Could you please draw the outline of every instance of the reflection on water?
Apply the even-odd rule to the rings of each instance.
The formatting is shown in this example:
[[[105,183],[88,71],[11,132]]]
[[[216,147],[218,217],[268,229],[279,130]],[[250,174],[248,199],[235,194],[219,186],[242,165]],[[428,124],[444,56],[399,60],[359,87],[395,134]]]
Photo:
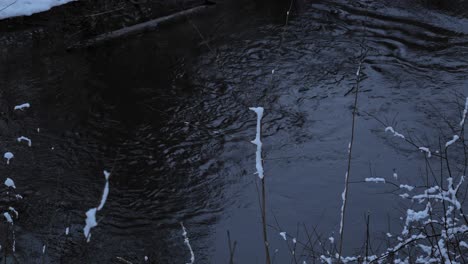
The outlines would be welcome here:
[[[22,263],[40,263],[42,244],[47,244],[46,263],[122,263],[117,257],[136,263],[143,263],[145,255],[154,263],[182,263],[190,258],[179,222],[185,223],[198,263],[224,263],[228,261],[227,229],[238,243],[235,259],[239,263],[262,263],[263,255],[254,161],[255,147],[250,142],[255,136],[256,117],[247,107],[262,105],[265,109],[263,135],[272,249],[278,249],[275,258],[277,263],[290,262],[290,255],[277,230],[285,231],[304,240],[306,235],[297,226],[318,227],[325,237],[336,236],[350,130],[352,96],[344,96],[353,85],[359,57],[363,49],[368,50],[363,68],[359,112],[372,114],[400,129],[419,135],[418,140],[428,145],[439,136],[437,114],[456,117],[456,93],[467,92],[466,69],[468,65],[467,21],[435,10],[415,8],[409,4],[381,2],[315,1],[293,15],[287,26],[283,27],[283,19],[261,20],[245,25],[223,40],[210,40],[192,49],[186,38],[198,42],[200,37],[191,25],[175,26],[170,32],[159,32],[89,50],[67,53],[45,53],[39,49],[15,51],[3,55],[0,85],[2,150],[16,153],[11,165],[2,167],[2,175],[13,178],[24,199],[15,205],[22,215],[16,226],[18,260]],[[358,118],[355,154],[352,181],[358,181],[370,176],[389,177],[397,170],[402,181],[417,183],[421,156],[384,133],[380,123],[362,113]],[[372,211],[372,231],[385,231],[399,228],[393,224],[400,208],[393,196],[381,195],[387,188],[373,184],[355,184],[350,188],[350,226],[347,252],[353,252],[364,239],[363,214]],[[90,243],[86,243],[82,232],[85,211],[98,205],[104,184],[103,169],[114,170],[110,183],[110,194]],[[17,143],[14,139],[23,135],[33,139],[33,147]],[[14,105],[30,101],[31,109],[13,112]],[[202,30],[207,30],[202,20],[193,20]],[[64,230],[70,226],[70,235],[65,237]]]

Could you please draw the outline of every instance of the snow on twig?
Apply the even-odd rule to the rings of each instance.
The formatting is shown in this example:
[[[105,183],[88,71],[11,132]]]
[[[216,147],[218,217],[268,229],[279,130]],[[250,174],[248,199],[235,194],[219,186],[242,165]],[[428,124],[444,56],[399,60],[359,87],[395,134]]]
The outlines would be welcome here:
[[[256,136],[254,140],[250,142],[254,144],[257,146],[256,155],[256,168],[258,176],[262,180],[264,176],[264,173],[262,161],[262,152],[261,131],[261,121],[263,116],[264,108],[262,107],[250,107],[249,109],[257,113],[257,117]]]
[[[85,227],[83,228],[84,234],[87,240],[87,242],[89,242],[91,237],[91,229],[97,226],[98,224],[96,220],[96,215],[97,211],[100,211],[104,206],[107,199],[107,197],[109,193],[109,182],[108,182],[110,175],[110,173],[106,171],[103,171],[106,181],[102,196],[101,201],[98,207],[89,209],[86,213]]]
[[[185,227],[182,222],[180,224],[182,228],[182,235],[184,238],[184,242],[189,250],[190,254],[190,262],[187,262],[187,264],[193,264],[195,261],[195,256],[188,237],[186,228]]]
[[[18,105],[14,107],[14,110],[24,110],[25,108],[29,108],[30,106],[30,104],[28,103],[25,103]]]
[[[454,135],[452,139],[453,140],[448,141],[445,145],[446,148],[453,144],[454,143],[459,139],[459,136],[458,135]]]
[[[28,137],[20,136],[22,137],[18,137],[17,140],[18,142],[25,141],[27,142],[29,147],[33,146],[32,145],[32,143],[31,139],[27,138]]]
[[[365,178],[365,182],[369,182],[380,183],[384,183],[386,182],[384,178],[374,178],[370,177],[372,178]]]
[[[462,119],[460,123],[460,125],[462,128],[465,122],[466,116],[468,112],[468,98],[467,96],[465,103],[465,105],[462,116]]]
[[[393,134],[394,136],[399,137],[403,139],[405,139],[405,136],[399,133],[393,129],[394,128],[390,126],[385,128],[385,132],[389,132]]]

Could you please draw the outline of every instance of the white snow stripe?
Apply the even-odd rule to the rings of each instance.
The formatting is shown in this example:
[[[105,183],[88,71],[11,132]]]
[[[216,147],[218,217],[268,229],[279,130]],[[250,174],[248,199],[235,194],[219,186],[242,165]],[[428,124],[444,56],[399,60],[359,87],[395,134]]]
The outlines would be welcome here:
[[[16,105],[14,108],[14,110],[22,110],[26,108],[29,108],[30,106],[30,104],[28,103],[22,103],[24,104]],[[1,16],[2,12],[0,12],[0,18],[1,20]]]
[[[399,133],[393,129],[394,128],[390,126],[385,128],[385,132],[391,132],[394,136],[399,137],[403,139],[405,139],[405,136]]]
[[[184,238],[184,242],[189,250],[190,254],[190,262],[186,263],[189,264],[193,264],[195,261],[195,256],[188,237],[186,228],[185,227],[182,222],[180,224],[182,228],[182,235]]]
[[[257,117],[256,136],[254,140],[250,142],[254,144],[257,146],[256,157],[256,168],[258,176],[262,180],[264,176],[264,172],[262,162],[262,152],[261,131],[261,121],[263,116],[264,108],[262,107],[250,107],[249,109],[257,113]]]
[[[463,112],[462,119],[460,123],[460,126],[463,126],[465,122],[466,116],[468,112],[468,97],[467,97],[465,102],[465,106]]]
[[[454,135],[452,139],[453,140],[448,141],[445,146],[446,148],[456,142],[459,138],[459,137],[458,135]]]
[[[88,243],[89,242],[91,237],[91,229],[97,226],[98,224],[96,220],[96,215],[97,211],[100,211],[104,206],[106,202],[109,192],[109,184],[108,180],[109,180],[110,173],[104,170],[103,172],[106,180],[106,182],[101,200],[101,201],[98,207],[89,209],[86,213],[85,226],[83,230]],[[67,228],[66,233],[67,235],[68,229],[68,228]]]

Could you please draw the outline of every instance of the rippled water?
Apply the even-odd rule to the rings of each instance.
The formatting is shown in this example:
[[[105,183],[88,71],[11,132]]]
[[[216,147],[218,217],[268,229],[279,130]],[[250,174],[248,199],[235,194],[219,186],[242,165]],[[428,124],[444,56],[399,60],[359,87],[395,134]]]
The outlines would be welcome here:
[[[180,26],[169,32],[155,33],[94,49],[66,53],[24,48],[17,52],[10,50],[1,57],[4,64],[0,73],[2,150],[16,153],[11,165],[2,167],[2,176],[13,178],[24,199],[15,205],[21,215],[16,225],[17,257],[20,263],[42,263],[42,245],[47,244],[46,263],[122,263],[116,257],[142,264],[146,255],[152,263],[183,263],[191,258],[183,240],[180,222],[185,223],[198,263],[228,263],[229,255],[226,231],[237,241],[235,263],[263,263],[263,249],[255,171],[255,146],[249,142],[255,137],[256,114],[247,109],[251,106],[264,106],[263,135],[270,240],[276,263],[290,263],[291,255],[278,232],[283,231],[306,241],[304,225],[311,231],[315,226],[325,239],[332,235],[338,240],[339,216],[350,134],[353,94],[349,92],[355,83],[355,75],[361,55],[366,52],[361,72],[362,78],[351,181],[358,182],[367,177],[383,177],[391,180],[394,171],[398,172],[401,182],[419,183],[424,165],[423,155],[384,131],[384,127],[375,117],[409,135],[422,145],[437,148],[439,138],[450,139],[444,128],[459,121],[459,105],[468,91],[468,19],[439,10],[403,1],[313,1],[293,14],[286,27],[282,15],[272,11],[273,17],[240,27],[227,37],[190,48],[186,37],[199,43],[199,36],[192,27]],[[387,193],[391,188],[376,184],[355,183],[350,186],[348,228],[345,239],[347,254],[359,250],[365,238],[364,214],[369,211],[374,239],[379,242],[383,232],[400,230],[397,221],[402,209],[399,197]],[[104,182],[103,169],[112,170],[107,206],[98,214],[99,226],[92,231],[91,243],[86,243],[82,232],[85,211],[98,205]],[[33,139],[32,148],[14,141],[21,134]],[[14,105],[29,101],[32,107],[24,112],[12,111]],[[70,236],[64,236],[65,227],[70,227]]]

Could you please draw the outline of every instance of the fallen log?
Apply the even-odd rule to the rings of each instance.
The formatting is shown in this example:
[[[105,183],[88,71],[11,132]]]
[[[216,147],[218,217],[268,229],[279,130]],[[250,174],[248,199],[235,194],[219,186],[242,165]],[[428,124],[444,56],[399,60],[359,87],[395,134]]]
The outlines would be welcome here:
[[[134,25],[117,30],[102,34],[95,37],[75,44],[68,47],[67,50],[83,48],[93,46],[108,41],[117,39],[150,31],[154,30],[161,25],[179,20],[187,17],[187,16],[202,12],[212,5],[202,5],[189,9],[185,10],[166,16],[155,19]]]

